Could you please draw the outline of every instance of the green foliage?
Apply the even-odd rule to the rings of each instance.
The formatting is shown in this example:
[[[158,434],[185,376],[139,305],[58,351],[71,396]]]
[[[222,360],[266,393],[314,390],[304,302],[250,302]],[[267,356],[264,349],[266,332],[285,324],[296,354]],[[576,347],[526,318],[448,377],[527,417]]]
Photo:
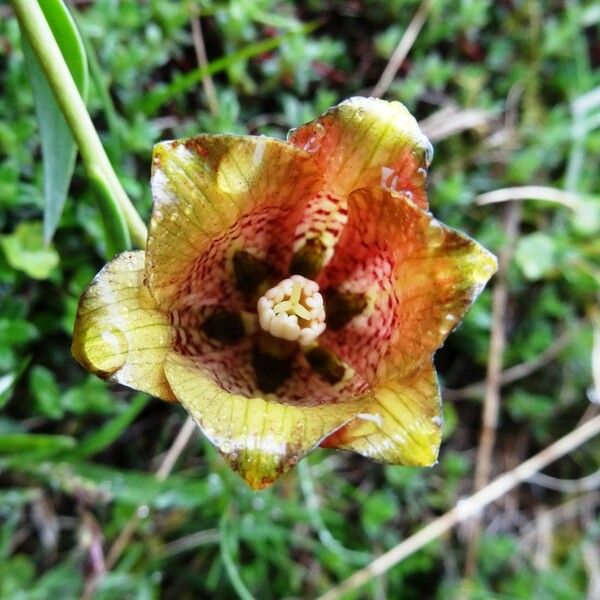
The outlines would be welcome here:
[[[55,232],[65,203],[75,164],[76,148],[71,132],[47,82],[38,60],[29,42],[25,38],[23,48],[26,69],[30,79],[40,133],[44,173],[44,241],[49,242]],[[84,99],[87,97],[89,78],[86,58],[82,43],[73,20],[62,0],[46,0],[40,5],[78,88]]]
[[[0,246],[4,253],[7,263],[14,269],[18,270],[35,279],[47,279],[59,263],[59,256],[54,247],[47,245],[44,241],[41,222],[23,222],[18,225],[13,233],[0,236]]]
[[[79,296],[108,256],[129,244],[119,223],[107,229],[96,189],[78,165],[52,246],[43,245],[44,167],[40,160],[41,139],[16,20],[3,12],[0,26],[0,330],[0,599],[80,598],[99,546],[106,552],[140,505],[140,525],[114,569],[102,580],[94,598],[234,598],[248,591],[258,599],[316,597],[471,493],[481,408],[479,394],[445,406],[444,442],[439,464],[430,469],[384,467],[348,454],[317,451],[305,464],[265,493],[253,494],[228,470],[207,442],[195,437],[165,482],[152,475],[183,422],[183,410],[89,377],[70,359],[70,334]],[[530,374],[503,387],[494,473],[508,468],[572,428],[586,409],[591,379],[592,319],[598,298],[600,105],[592,96],[600,87],[597,43],[600,14],[593,0],[559,3],[438,0],[386,97],[403,101],[420,120],[449,105],[489,113],[484,123],[436,142],[428,190],[433,214],[499,252],[506,243],[500,206],[477,206],[473,199],[482,192],[522,184],[551,186],[579,193],[584,203],[578,210],[533,200],[523,202],[519,237],[508,275],[507,347],[504,354],[505,369],[535,359],[568,329],[573,332],[564,350]],[[361,3],[269,0],[235,2],[97,1],[78,4],[73,13],[86,48],[92,83],[87,104],[125,189],[146,217],[151,203],[148,181],[152,147],[157,141],[203,132],[267,134],[279,137],[343,98],[372,89],[420,2],[369,0]],[[494,506],[492,526],[484,537],[469,598],[540,598],[576,600],[587,595],[584,544],[598,544],[600,523],[582,508],[576,518],[555,522],[544,564],[539,564],[527,529],[541,510],[573,499],[569,495],[526,484],[513,497],[515,513]],[[464,531],[425,547],[358,594],[355,598],[455,598],[463,591]],[[444,387],[460,388],[485,378],[493,299],[488,289],[435,358]],[[597,441],[553,467],[551,475],[573,479],[597,469]],[[210,66],[198,68],[190,28],[191,9],[200,11]],[[201,80],[208,73],[213,75],[219,112],[209,112]],[[54,546],[43,535],[58,522]]]

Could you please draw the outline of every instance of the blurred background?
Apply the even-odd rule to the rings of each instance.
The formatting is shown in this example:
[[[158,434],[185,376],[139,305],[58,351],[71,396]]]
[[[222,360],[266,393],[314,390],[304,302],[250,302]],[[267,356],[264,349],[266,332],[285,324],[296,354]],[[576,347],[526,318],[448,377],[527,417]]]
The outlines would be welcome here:
[[[0,4],[0,509],[0,599],[95,598],[99,599],[316,598],[445,511],[490,479],[513,468],[597,412],[600,384],[600,228],[597,216],[600,199],[600,6],[595,0],[306,0],[170,1],[70,1],[86,49],[92,77],[87,105],[125,188],[146,219],[150,209],[149,170],[152,147],[156,141],[204,132],[265,134],[278,137],[350,95],[376,95],[405,102],[435,146],[428,193],[435,217],[470,234],[500,257],[501,269],[435,359],[445,392],[444,437],[439,464],[430,469],[381,466],[355,455],[318,450],[266,492],[252,493],[197,433],[182,450],[171,475],[155,476],[186,418],[183,410],[86,375],[70,356],[70,337],[79,294],[105,262],[106,239],[94,195],[79,165],[52,245],[44,246],[42,232],[43,200],[39,134],[16,21],[8,4]],[[463,524],[412,555],[347,598],[435,599],[600,599],[600,440],[595,439],[489,506],[479,524]],[[482,435],[484,405],[488,414]]]

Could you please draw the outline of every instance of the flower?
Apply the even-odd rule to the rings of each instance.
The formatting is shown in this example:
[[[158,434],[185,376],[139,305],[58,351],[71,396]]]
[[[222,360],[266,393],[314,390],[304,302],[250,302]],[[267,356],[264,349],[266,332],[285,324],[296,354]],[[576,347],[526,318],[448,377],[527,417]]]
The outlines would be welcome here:
[[[318,119],[290,132],[287,141],[251,136],[207,135],[160,143],[154,148],[151,183],[154,202],[146,251],[123,252],[102,269],[81,297],[74,332],[73,355],[83,366],[99,376],[183,405],[229,464],[256,490],[267,486],[317,445],[351,450],[385,463],[426,466],[436,462],[441,436],[440,393],[431,357],[496,270],[496,258],[468,237],[437,222],[427,210],[426,176],[433,150],[402,103],[354,97],[334,107]]]

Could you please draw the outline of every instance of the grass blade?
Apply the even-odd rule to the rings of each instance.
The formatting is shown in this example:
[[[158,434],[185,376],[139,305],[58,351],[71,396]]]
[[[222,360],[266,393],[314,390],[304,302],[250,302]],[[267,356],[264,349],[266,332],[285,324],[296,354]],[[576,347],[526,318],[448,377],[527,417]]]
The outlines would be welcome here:
[[[250,44],[237,51],[213,61],[205,67],[200,67],[183,75],[177,76],[171,83],[156,90],[146,95],[140,103],[138,108],[142,110],[148,116],[152,116],[163,105],[171,99],[193,88],[205,77],[225,70],[236,62],[249,59],[266,52],[273,50],[292,37],[299,34],[308,34],[318,27],[318,23],[308,23],[296,31]]]
[[[77,448],[65,455],[65,460],[74,461],[84,460],[95,454],[99,453],[115,441],[129,426],[146,406],[150,397],[144,394],[136,394],[132,402],[126,410],[108,422],[99,429],[86,437],[78,444]]]

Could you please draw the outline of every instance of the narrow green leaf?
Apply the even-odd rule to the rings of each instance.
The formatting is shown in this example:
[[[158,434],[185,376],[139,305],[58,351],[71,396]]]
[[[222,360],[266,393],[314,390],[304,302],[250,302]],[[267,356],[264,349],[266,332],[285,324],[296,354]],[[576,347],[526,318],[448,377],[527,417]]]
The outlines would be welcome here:
[[[20,378],[30,362],[30,357],[28,357],[23,360],[15,370],[0,376],[0,410],[4,407],[10,399],[12,391],[15,385]],[[0,332],[2,328],[0,325]]]
[[[5,433],[0,436],[0,454],[7,455],[32,451],[53,453],[56,451],[71,448],[75,445],[75,439],[71,437],[59,435],[34,434],[26,433]]]
[[[128,227],[122,211],[110,189],[106,182],[106,178],[101,173],[97,172],[93,169],[89,169],[89,176],[99,197],[98,205],[102,216],[104,227],[106,250],[106,254],[109,259],[121,252],[131,248],[131,239]]]
[[[195,87],[206,75],[213,75],[226,69],[239,61],[246,60],[279,47],[284,42],[296,35],[309,33],[318,27],[318,23],[307,23],[296,31],[276,37],[252,43],[237,51],[215,60],[206,66],[198,68],[183,75],[177,76],[170,84],[161,87],[145,96],[138,106],[147,116],[151,116],[163,105],[171,99]]]
[[[74,168],[76,153],[76,146],[68,126],[56,101],[36,56],[27,39],[23,36],[23,49],[27,71],[31,82],[36,113],[40,130],[44,173],[44,195],[45,199],[44,218],[44,238],[47,243],[51,240],[63,210]],[[59,46],[81,94],[85,100],[87,94],[89,76],[84,48],[72,17],[62,0],[44,0],[40,6]]]
[[[61,458],[71,461],[83,460],[102,451],[116,440],[146,406],[149,400],[149,396],[140,393],[135,395],[134,399],[125,411],[112,419],[96,431],[84,438],[75,449],[69,452]]]
[[[220,481],[203,478],[186,478],[179,475],[170,475],[165,481],[159,481],[153,474],[108,467],[98,464],[74,462],[15,461],[7,465],[12,469],[20,471],[49,482],[54,486],[66,493],[78,493],[81,489],[90,494],[97,494],[135,506],[144,505],[158,509],[175,508],[190,509],[213,503],[223,492]]]

